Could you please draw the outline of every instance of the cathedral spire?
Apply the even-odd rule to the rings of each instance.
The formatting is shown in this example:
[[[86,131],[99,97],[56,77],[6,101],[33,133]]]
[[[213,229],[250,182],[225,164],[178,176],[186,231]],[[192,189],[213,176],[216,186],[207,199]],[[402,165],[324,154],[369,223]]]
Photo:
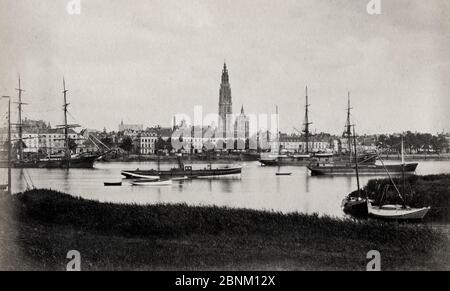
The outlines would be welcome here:
[[[229,116],[233,113],[232,106],[232,102],[231,89],[229,81],[229,76],[227,66],[225,61],[223,68],[220,88],[219,99],[219,131],[225,135],[226,133],[232,129],[232,124]]]
[[[222,73],[222,84],[228,84],[229,82],[229,78],[228,71],[226,63],[224,63],[224,65]]]
[[[244,115],[244,107],[242,104],[241,110],[241,114]]]

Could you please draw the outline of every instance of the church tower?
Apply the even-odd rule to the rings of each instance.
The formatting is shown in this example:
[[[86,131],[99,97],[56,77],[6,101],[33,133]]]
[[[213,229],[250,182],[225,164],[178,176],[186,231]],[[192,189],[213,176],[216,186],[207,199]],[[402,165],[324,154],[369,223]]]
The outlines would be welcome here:
[[[223,137],[226,137],[228,131],[233,132],[233,121],[228,119],[231,119],[232,111],[232,104],[231,89],[229,81],[229,77],[227,67],[225,62],[223,67],[221,83],[219,97],[219,126],[218,130]]]

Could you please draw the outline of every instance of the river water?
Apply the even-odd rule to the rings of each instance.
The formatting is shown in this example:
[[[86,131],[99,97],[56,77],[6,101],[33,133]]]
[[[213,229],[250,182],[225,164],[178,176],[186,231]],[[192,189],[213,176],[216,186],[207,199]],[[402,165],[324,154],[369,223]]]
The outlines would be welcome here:
[[[172,186],[156,187],[139,187],[130,185],[127,180],[123,180],[123,187],[104,187],[103,183],[109,181],[122,181],[120,170],[126,170],[156,168],[156,164],[151,162],[139,163],[97,163],[94,169],[89,170],[83,169],[41,169],[13,170],[13,189],[15,193],[25,190],[31,184],[38,188],[49,188],[85,198],[104,202],[145,204],[166,203],[185,203],[189,205],[212,205],[284,212],[315,213],[337,217],[344,217],[340,207],[342,198],[350,192],[356,189],[356,177],[311,177],[306,167],[281,167],[282,172],[292,172],[292,176],[276,176],[277,167],[262,167],[256,162],[250,162],[242,164],[243,170],[240,178],[229,178],[198,180],[175,182]],[[417,170],[417,174],[422,175],[429,174],[450,173],[450,161],[421,161]],[[364,185],[375,176],[361,177],[361,184]],[[4,183],[6,171],[2,169],[1,173],[3,177],[0,184]],[[171,168],[168,164],[161,168]],[[201,167],[200,164],[193,167]]]

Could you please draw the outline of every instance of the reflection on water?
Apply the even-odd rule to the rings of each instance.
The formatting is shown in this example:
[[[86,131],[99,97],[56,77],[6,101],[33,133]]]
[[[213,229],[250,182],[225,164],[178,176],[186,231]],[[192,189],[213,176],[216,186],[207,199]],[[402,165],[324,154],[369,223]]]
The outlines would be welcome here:
[[[280,211],[286,212],[316,213],[339,217],[344,216],[340,208],[342,198],[350,192],[356,189],[356,177],[310,177],[306,167],[283,167],[283,171],[292,172],[292,176],[275,176],[279,169],[271,167],[261,167],[257,162],[251,162],[243,165],[242,178],[201,179],[175,182],[172,186],[160,187],[140,187],[132,186],[124,179],[122,187],[104,187],[103,182],[108,181],[118,181],[122,179],[120,173],[122,169],[136,169],[157,168],[155,163],[102,163],[96,164],[96,168],[91,170],[79,169],[30,169],[24,170],[14,169],[13,174],[13,191],[17,192],[25,190],[31,179],[35,187],[53,189],[90,199],[118,203],[135,203],[140,204],[163,203],[186,203],[190,205],[212,205]],[[441,162],[427,161],[419,163],[418,174],[450,173],[450,161]],[[364,176],[360,178],[362,187],[373,177]]]

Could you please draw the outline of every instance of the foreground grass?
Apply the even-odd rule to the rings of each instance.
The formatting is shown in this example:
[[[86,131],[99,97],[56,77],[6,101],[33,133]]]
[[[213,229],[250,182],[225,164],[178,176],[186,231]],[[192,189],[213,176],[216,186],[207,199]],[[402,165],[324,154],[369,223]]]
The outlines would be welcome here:
[[[185,205],[161,205],[147,206],[106,204],[75,198],[65,194],[44,190],[32,190],[18,195],[9,202],[18,228],[17,244],[27,261],[30,269],[64,269],[67,250],[76,249],[82,253],[83,269],[100,270],[252,270],[364,270],[366,263],[366,252],[375,249],[382,253],[383,269],[399,269],[403,270],[420,269],[448,269],[447,238],[429,227],[414,225],[401,225],[370,221],[337,220],[332,218],[294,214],[287,215],[249,210],[241,210],[213,207],[189,207]]]

